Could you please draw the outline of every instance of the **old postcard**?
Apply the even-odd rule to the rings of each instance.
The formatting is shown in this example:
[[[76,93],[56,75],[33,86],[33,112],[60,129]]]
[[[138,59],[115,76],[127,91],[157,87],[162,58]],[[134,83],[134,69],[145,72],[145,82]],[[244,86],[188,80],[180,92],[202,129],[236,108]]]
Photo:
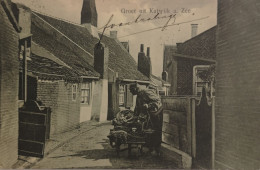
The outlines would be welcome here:
[[[210,0],[32,0],[0,0],[0,117],[0,169],[154,169],[260,169],[259,150],[259,98],[260,94],[259,77],[260,3],[256,0]]]

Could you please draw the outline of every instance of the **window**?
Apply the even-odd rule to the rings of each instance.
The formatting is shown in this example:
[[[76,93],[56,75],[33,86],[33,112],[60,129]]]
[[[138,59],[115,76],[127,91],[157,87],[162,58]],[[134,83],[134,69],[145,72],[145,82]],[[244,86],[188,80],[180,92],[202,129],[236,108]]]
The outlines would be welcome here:
[[[125,101],[125,86],[123,85],[119,85],[119,106],[123,106]]]
[[[77,95],[77,84],[73,84],[72,87],[72,101],[76,101]]]
[[[89,82],[85,83],[82,83],[81,90],[81,103],[84,104],[88,104],[89,106],[90,102],[91,90],[91,83]]]
[[[201,79],[198,75],[198,73],[199,73],[209,68],[209,66],[207,65],[203,65],[201,66],[194,66],[193,73],[193,95],[195,95],[200,96],[202,93],[202,89],[205,88],[206,90],[206,92],[210,92],[211,88],[210,90],[211,85],[210,87],[210,82],[207,82]]]

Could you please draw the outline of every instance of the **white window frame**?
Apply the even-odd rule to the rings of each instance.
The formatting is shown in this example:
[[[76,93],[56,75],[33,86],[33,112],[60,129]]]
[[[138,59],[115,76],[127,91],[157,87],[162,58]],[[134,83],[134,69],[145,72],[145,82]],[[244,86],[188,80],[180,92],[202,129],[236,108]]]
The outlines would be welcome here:
[[[73,84],[72,87],[72,101],[76,101],[77,99],[77,84]],[[75,93],[75,97],[74,99],[74,95]]]
[[[198,92],[198,88],[197,84],[200,83],[206,83],[205,85],[206,89],[209,87],[210,83],[208,82],[202,81],[204,80],[198,80],[200,79],[197,74],[198,72],[199,71],[208,69],[210,66],[208,65],[196,65],[198,66],[194,66],[193,69],[193,95],[197,95],[195,96],[199,95],[197,94]]]
[[[91,103],[91,93],[92,93],[91,91],[92,87],[92,83],[90,82],[84,82],[82,83],[81,84],[81,104],[90,105]],[[83,96],[83,90],[84,92],[88,92],[89,93],[84,93],[84,94]],[[88,99],[83,99],[83,98],[87,98]]]
[[[127,86],[123,85],[119,85],[119,106],[124,106],[125,102],[125,90],[126,92],[125,87]]]

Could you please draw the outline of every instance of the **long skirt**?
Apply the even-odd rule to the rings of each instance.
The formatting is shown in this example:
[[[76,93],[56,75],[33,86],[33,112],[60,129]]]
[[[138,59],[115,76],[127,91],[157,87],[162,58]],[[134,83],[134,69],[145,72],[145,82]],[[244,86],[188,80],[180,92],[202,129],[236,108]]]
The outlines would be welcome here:
[[[151,150],[156,149],[154,150],[159,151],[161,145],[162,139],[162,130],[163,116],[162,112],[164,111],[161,111],[160,113],[156,115],[150,114],[151,121],[152,125],[152,130],[154,131],[153,133],[149,135],[147,144],[150,149]]]

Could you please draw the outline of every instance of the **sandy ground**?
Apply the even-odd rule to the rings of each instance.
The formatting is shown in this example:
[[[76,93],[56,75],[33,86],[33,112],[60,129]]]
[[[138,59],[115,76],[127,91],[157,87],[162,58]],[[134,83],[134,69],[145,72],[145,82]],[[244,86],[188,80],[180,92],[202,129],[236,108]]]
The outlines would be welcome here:
[[[70,169],[75,168],[79,169],[83,168],[98,169],[123,169],[127,168],[136,169],[172,169],[176,168],[176,164],[173,161],[165,160],[161,157],[157,157],[154,153],[153,155],[148,154],[147,149],[144,149],[144,155],[140,155],[137,149],[132,149],[132,156],[128,157],[127,150],[121,152],[119,157],[116,153],[115,149],[110,146],[107,136],[109,134],[109,130],[113,127],[109,124],[98,124],[94,125],[90,125],[93,127],[88,130],[75,137],[67,143],[57,149],[43,159],[30,168],[37,169],[45,169],[60,168],[64,169],[68,168]],[[124,148],[124,146],[121,147]]]

